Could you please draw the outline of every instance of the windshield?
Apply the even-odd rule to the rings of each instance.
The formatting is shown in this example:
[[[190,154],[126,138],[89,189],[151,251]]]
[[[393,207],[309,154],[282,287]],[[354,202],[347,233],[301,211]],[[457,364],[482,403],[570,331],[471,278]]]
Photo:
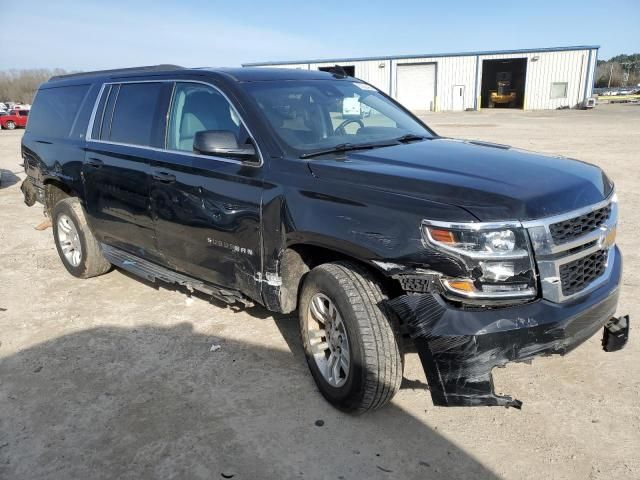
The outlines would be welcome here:
[[[433,137],[432,133],[372,87],[364,83],[335,80],[317,80],[313,81],[256,82],[244,84],[246,89],[256,102],[279,137],[286,145],[300,154],[329,149],[346,144],[354,145],[390,142],[407,135],[414,135],[422,137]]]

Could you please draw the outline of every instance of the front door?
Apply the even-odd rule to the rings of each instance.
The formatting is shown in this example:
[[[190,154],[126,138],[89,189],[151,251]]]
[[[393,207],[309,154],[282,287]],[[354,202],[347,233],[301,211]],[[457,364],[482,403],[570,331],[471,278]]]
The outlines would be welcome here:
[[[263,188],[261,167],[248,165],[236,159],[200,155],[193,152],[193,141],[196,132],[204,130],[231,131],[242,144],[249,139],[249,134],[236,111],[222,93],[211,85],[186,81],[175,83],[167,130],[166,151],[151,162],[151,181],[150,196],[158,245],[168,265],[179,271],[220,286],[241,290],[254,298],[260,298],[261,246],[260,221],[260,206]]]
[[[164,121],[172,84],[160,82],[107,84],[98,105],[82,171],[84,180],[86,205],[92,229],[100,241],[122,249],[141,257],[154,261],[160,260],[155,238],[155,231],[149,203],[150,175],[150,162],[164,141]]]
[[[455,85],[453,88],[452,106],[452,110],[457,111],[464,111],[464,85]]]

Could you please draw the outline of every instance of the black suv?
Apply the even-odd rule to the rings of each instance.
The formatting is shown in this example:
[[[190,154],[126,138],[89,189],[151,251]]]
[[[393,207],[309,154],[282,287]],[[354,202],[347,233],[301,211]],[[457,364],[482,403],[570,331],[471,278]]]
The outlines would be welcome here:
[[[310,370],[324,396],[339,409],[359,413],[385,405],[399,389],[403,373],[402,339],[412,338],[423,364],[435,405],[499,405],[520,407],[520,401],[493,393],[491,369],[539,355],[565,354],[604,327],[604,349],[617,350],[627,341],[628,317],[615,318],[621,274],[621,255],[615,244],[617,205],[613,184],[598,167],[574,160],[528,153],[501,145],[441,138],[397,102],[370,85],[341,73],[277,69],[185,69],[171,65],[57,76],[39,88],[21,146],[27,178],[22,187],[28,206],[39,200],[52,220],[55,242],[63,264],[71,274],[84,279],[105,273],[114,265],[153,281],[174,282],[228,303],[259,304],[276,313],[298,312],[302,340]]]

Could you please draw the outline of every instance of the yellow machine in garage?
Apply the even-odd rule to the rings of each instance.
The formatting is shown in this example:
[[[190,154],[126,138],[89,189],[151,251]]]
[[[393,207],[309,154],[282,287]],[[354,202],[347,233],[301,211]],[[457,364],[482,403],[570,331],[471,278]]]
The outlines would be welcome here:
[[[496,76],[497,90],[490,90],[489,93],[488,107],[492,109],[496,105],[507,105],[510,107],[516,107],[517,93],[512,87],[511,76],[511,72],[498,72]]]

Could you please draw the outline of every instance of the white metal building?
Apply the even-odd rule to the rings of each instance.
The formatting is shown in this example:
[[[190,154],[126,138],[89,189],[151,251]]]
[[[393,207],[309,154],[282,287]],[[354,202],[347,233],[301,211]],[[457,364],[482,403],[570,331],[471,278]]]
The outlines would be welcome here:
[[[386,57],[350,58],[242,64],[243,66],[272,67],[327,70],[339,64],[350,75],[370,83],[396,99],[411,110],[420,111],[449,111],[485,108],[489,106],[501,106],[531,110],[552,109],[578,106],[591,95],[599,46],[575,46],[569,47],[440,54],[410,55]],[[514,100],[507,104],[497,105],[489,101],[491,91],[497,91],[499,80],[506,80],[511,91],[515,92]]]

